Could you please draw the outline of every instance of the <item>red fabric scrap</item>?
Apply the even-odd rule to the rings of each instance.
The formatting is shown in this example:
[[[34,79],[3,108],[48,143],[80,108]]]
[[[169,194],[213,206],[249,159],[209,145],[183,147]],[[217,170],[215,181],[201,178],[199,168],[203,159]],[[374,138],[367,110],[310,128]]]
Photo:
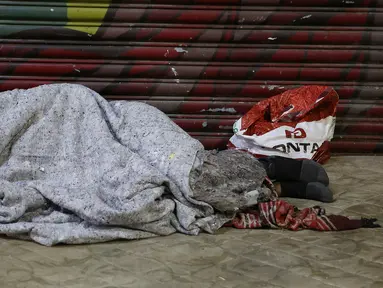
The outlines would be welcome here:
[[[251,229],[267,227],[276,228],[281,228],[296,231],[304,229],[308,229],[320,231],[337,231],[357,229],[362,227],[371,228],[381,227],[379,225],[374,223],[377,219],[366,219],[362,218],[358,219],[351,219],[347,217],[339,215],[331,215],[327,216],[324,209],[318,206],[310,208],[299,209],[285,201],[277,199],[279,200],[260,203],[256,206],[259,209],[238,213],[233,220],[225,225],[226,226],[234,227],[240,229]]]

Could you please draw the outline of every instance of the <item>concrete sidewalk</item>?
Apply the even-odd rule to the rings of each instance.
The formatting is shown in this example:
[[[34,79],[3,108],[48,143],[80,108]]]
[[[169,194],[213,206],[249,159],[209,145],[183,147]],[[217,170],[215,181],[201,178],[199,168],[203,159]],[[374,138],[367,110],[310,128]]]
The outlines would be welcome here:
[[[63,246],[48,248],[29,242],[0,238],[0,288],[67,287],[92,288],[131,287],[262,287],[333,287],[355,288],[368,287],[383,287],[383,229],[365,229],[342,232],[320,232],[306,231],[294,232],[278,230],[249,230],[223,229],[216,235],[204,234],[196,237],[180,235],[137,241],[78,246]],[[326,166],[332,182],[332,186],[337,199],[334,203],[323,205],[329,213],[341,213],[345,215],[353,215],[376,216],[383,225],[383,201],[382,197],[383,157],[336,157]],[[291,202],[301,207],[313,206],[319,202],[292,199]]]

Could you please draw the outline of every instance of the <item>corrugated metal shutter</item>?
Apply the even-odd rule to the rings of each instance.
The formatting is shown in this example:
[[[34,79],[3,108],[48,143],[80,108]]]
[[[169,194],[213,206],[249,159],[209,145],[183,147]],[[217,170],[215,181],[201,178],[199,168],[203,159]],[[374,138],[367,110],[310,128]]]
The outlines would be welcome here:
[[[209,148],[224,147],[232,133],[232,124],[257,101],[296,86],[306,84],[324,84],[334,86],[341,96],[336,134],[332,147],[334,151],[347,153],[382,152],[383,118],[382,70],[383,58],[383,0],[167,0],[91,1],[87,3],[76,1],[0,1],[0,90],[31,87],[45,83],[74,82],[83,84],[99,92],[107,98],[145,101],[168,113],[179,125],[199,139]]]

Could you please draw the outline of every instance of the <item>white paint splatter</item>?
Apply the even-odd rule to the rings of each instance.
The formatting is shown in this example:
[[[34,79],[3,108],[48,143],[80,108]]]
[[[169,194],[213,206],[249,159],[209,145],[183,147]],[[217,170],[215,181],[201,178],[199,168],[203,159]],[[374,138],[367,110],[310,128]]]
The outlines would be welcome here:
[[[175,51],[179,53],[188,53],[188,51],[182,48],[177,47],[173,49],[175,50]]]
[[[263,85],[259,86],[263,89],[267,89],[266,88],[270,91],[274,90],[275,89],[284,89],[284,87],[277,85]]]
[[[300,19],[307,19],[313,16],[310,14],[305,16],[304,16]]]
[[[222,112],[237,113],[237,111],[233,108],[228,108],[224,107],[222,108],[210,108],[206,110],[206,109],[201,110],[200,112]]]
[[[267,88],[271,91],[279,87],[278,85],[269,85]]]
[[[220,279],[224,281],[226,281],[226,279],[220,276],[221,277],[217,277]]]
[[[73,69],[77,72],[82,72],[78,69]]]
[[[52,12],[54,12],[54,9],[52,8],[49,10]]]
[[[170,52],[168,51],[170,50],[166,50],[166,53],[164,55],[166,58],[168,56]]]
[[[277,39],[277,37],[270,37],[267,39],[273,41]]]
[[[204,128],[208,126],[206,125],[208,125],[206,121],[202,123],[202,127],[204,127]]]
[[[88,37],[92,37],[94,35],[90,34],[88,34],[87,33]]]
[[[179,76],[178,75],[178,74],[175,68],[173,66],[171,69],[175,77]]]
[[[171,69],[175,77],[179,76],[178,75],[178,74],[175,68],[173,67],[171,67]],[[176,84],[177,83],[180,83],[180,80],[179,79],[175,79]]]

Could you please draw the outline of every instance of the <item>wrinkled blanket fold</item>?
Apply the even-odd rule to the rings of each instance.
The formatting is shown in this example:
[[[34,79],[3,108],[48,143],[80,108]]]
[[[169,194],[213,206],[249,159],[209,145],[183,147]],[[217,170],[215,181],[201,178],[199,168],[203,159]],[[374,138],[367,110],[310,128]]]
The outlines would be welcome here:
[[[0,210],[0,223],[0,233],[16,236],[26,236],[42,244],[51,245],[61,242],[68,243],[80,243],[104,241],[119,238],[132,239],[170,234],[176,231],[195,235],[202,229],[212,233],[228,220],[222,215],[216,215],[210,205],[192,199],[188,187],[189,174],[197,152],[203,149],[201,143],[191,138],[157,109],[144,104],[132,102],[121,102],[109,103],[92,90],[78,85],[63,84],[41,86],[33,89],[8,91],[0,94],[0,196],[2,203]],[[167,141],[176,138],[177,142]]]
[[[233,211],[218,211],[204,200],[204,192],[198,183],[204,183],[194,173],[198,197],[194,197],[189,181],[191,169],[202,171],[206,159],[211,158],[200,142],[192,138],[156,108],[142,103],[124,101],[108,102],[95,92],[83,86],[67,84],[41,86],[27,90],[17,90],[0,93],[0,233],[25,239],[30,239],[45,245],[53,245],[59,243],[88,243],[112,240],[117,238],[134,239],[170,234],[176,232],[195,235],[202,231],[212,233],[234,217]],[[232,208],[249,203],[256,204],[259,193],[251,190],[261,187],[265,173],[259,166],[253,165],[257,171],[250,171],[255,179],[237,189],[239,197],[234,197],[238,203],[232,203]],[[219,167],[213,168],[213,174],[220,179]],[[253,192],[247,195],[240,196],[241,192]]]

